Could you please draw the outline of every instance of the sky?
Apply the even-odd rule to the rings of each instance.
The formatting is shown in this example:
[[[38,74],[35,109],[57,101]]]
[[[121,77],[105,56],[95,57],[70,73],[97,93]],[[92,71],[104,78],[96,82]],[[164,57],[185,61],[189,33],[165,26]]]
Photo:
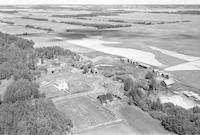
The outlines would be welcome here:
[[[10,4],[8,5],[17,4],[200,4],[200,0],[0,0],[0,5],[5,5]]]

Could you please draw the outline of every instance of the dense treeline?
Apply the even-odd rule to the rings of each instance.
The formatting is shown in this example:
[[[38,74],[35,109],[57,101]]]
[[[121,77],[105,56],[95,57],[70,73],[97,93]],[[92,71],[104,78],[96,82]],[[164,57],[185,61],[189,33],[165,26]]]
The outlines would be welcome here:
[[[12,25],[16,23],[9,21],[0,20],[1,23],[4,23]]]
[[[166,129],[180,135],[195,135],[200,134],[200,107],[195,107],[191,109],[187,110],[181,107],[175,105],[171,103],[167,103],[161,104],[159,100],[155,101],[153,101],[149,99],[146,93],[145,91],[144,93],[144,88],[141,87],[141,85],[134,85],[134,86],[127,94],[129,98],[130,99],[129,104],[134,104],[139,107],[143,110],[148,112],[152,117],[160,120],[161,121],[161,125]],[[145,78],[150,78],[150,80],[154,80],[153,79],[152,75],[148,73]],[[154,89],[150,88],[151,83],[149,83],[149,91]],[[129,85],[133,86],[132,84]]]
[[[200,11],[198,10],[181,10],[179,11],[158,11],[148,12],[151,13],[161,13],[174,14],[189,14],[196,15],[200,15]]]
[[[130,27],[133,25],[127,24],[104,24],[90,23],[77,22],[73,22],[67,21],[68,22],[64,21],[59,22],[62,23],[67,24],[78,25],[85,26],[94,27],[100,29],[112,28],[125,27]]]
[[[55,31],[51,28],[46,28],[38,27],[31,25],[25,25],[25,27],[30,28],[41,30],[47,31],[50,32]]]
[[[75,60],[79,60],[80,58],[80,56],[76,53],[72,52],[71,50],[65,49],[61,47],[55,46],[51,46],[53,47],[43,47],[34,49],[36,50],[36,53],[37,57],[42,58],[50,59],[55,58],[58,56],[69,56],[73,58]]]
[[[0,13],[13,14],[17,13],[19,12],[15,10],[9,11],[4,11],[0,10]]]
[[[46,135],[59,135],[66,134],[66,132],[69,132],[69,128],[73,126],[72,125],[71,121],[64,116],[57,110],[52,101],[45,99],[45,94],[39,92],[39,87],[34,81],[37,71],[36,64],[36,52],[33,46],[34,42],[6,34],[0,33],[0,80],[9,79],[11,80],[11,84],[7,86],[6,90],[3,94],[0,103],[0,135],[7,135],[23,134],[33,135],[37,134]]]
[[[39,21],[48,21],[48,19],[46,18],[39,18],[27,17],[20,17],[23,19],[27,19]]]
[[[103,16],[108,16],[117,15],[119,14],[112,12],[114,13],[110,12],[97,12],[99,13],[94,12],[94,13],[79,14],[74,14],[68,15],[70,14],[62,15],[52,15],[52,17],[66,18],[75,17],[88,17]]]
[[[0,76],[0,80],[6,79],[10,79],[12,75],[16,81],[18,79],[24,77],[29,80],[33,79],[30,68],[31,69],[32,67],[34,70],[34,52],[33,47],[34,43],[31,41],[25,40],[21,38],[18,38],[14,36],[10,36],[2,33],[0,33]]]

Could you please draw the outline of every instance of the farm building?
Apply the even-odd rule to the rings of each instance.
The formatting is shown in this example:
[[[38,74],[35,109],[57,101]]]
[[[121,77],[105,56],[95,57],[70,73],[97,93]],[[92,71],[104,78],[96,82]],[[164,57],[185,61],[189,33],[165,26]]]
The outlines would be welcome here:
[[[168,73],[161,71],[159,71],[159,75],[163,77],[164,78],[169,79],[171,75]]]
[[[149,65],[144,63],[138,62],[138,66],[142,67],[143,68],[147,68],[145,69],[150,68],[152,67]]]
[[[126,58],[120,58],[120,61],[124,62],[128,62],[128,59]]]
[[[101,103],[104,104],[111,103],[113,101],[113,97],[112,94],[108,93],[109,94],[100,95],[97,97],[98,101],[99,99]]]
[[[91,73],[94,74],[98,74],[99,72],[97,68],[91,68]]]
[[[54,83],[56,84],[52,85],[60,91],[63,91],[69,93],[70,93],[68,85],[65,81],[61,80],[58,81]]]
[[[169,78],[171,79],[166,79],[161,82],[161,86],[168,88],[172,86],[174,83],[175,85],[175,80],[174,82],[173,78]]]
[[[184,91],[183,93],[185,96],[194,98],[195,101],[200,101],[200,95],[191,91]]]

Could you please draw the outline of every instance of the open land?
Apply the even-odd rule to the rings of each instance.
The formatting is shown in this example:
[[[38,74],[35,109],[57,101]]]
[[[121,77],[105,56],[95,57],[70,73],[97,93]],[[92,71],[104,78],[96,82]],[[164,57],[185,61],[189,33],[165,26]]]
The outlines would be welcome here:
[[[153,119],[148,113],[144,112],[134,105],[128,106],[127,103],[123,83],[114,79],[118,77],[123,79],[130,78],[134,84],[139,80],[145,85],[144,79],[147,72],[153,69],[157,69],[163,72],[168,72],[174,79],[178,86],[174,86],[169,89],[162,88],[165,92],[157,94],[162,104],[169,102],[187,109],[200,105],[199,103],[183,95],[181,91],[193,91],[200,94],[200,49],[199,45],[200,39],[200,17],[199,12],[192,12],[184,8],[179,7],[178,11],[161,7],[150,10],[146,7],[140,7],[134,6],[121,8],[109,6],[63,6],[59,5],[54,7],[42,5],[44,6],[28,6],[24,8],[17,7],[13,8],[2,8],[0,12],[0,31],[6,33],[15,35],[30,40],[34,41],[36,48],[57,46],[72,50],[80,55],[83,60],[74,63],[66,57],[57,57],[65,65],[55,73],[45,71],[37,81],[40,85],[40,91],[55,103],[57,109],[62,112],[71,119],[74,126],[72,130],[72,134],[83,135],[101,134],[116,135],[141,135],[145,134],[160,135],[167,135],[172,133],[167,131],[160,125],[160,121]],[[116,96],[111,104],[107,105],[102,105],[97,98],[100,94],[111,93]],[[93,66],[98,70],[98,74],[84,73],[84,66],[88,61],[93,63]],[[1,93],[3,93],[10,81],[1,81]],[[56,61],[47,59],[45,63],[47,67]],[[120,62],[121,58],[131,60],[128,62]],[[147,64],[150,68],[143,67]],[[174,96],[174,91],[179,94]]]

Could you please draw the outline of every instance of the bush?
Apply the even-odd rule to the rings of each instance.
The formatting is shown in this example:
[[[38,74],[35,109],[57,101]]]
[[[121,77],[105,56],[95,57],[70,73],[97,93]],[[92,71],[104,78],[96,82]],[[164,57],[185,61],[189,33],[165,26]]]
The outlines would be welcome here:
[[[154,118],[160,120],[164,119],[167,115],[161,111],[153,110],[154,111],[149,111],[149,114]]]
[[[200,107],[196,106],[197,107],[194,107],[191,109],[193,113],[200,113]]]
[[[185,135],[185,131],[183,125],[184,125],[184,121],[181,121],[183,120],[175,116],[169,116],[164,118],[163,118],[161,122],[161,123],[164,127],[166,129],[173,132],[178,134],[181,135]]]
[[[161,111],[163,110],[163,107],[161,103],[160,104],[160,100],[155,101],[157,102],[154,101],[152,102],[151,107],[152,110]]]

